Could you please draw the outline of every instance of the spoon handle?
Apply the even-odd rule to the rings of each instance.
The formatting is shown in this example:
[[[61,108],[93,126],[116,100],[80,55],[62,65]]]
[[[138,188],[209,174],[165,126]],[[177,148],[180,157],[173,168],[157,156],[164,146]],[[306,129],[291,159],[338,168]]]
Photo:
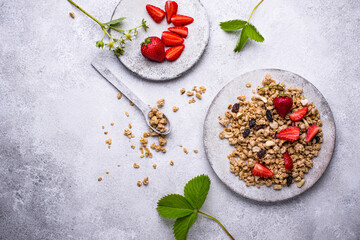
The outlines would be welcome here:
[[[122,82],[107,68],[98,60],[94,59],[91,64],[101,75],[119,91],[124,95],[131,101],[146,115],[147,115],[150,110],[150,107],[148,106],[139,98]]]

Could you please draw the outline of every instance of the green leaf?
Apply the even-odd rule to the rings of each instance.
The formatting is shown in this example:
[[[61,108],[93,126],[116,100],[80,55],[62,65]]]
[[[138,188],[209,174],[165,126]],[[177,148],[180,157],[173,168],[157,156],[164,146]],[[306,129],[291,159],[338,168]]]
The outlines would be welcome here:
[[[248,37],[249,38],[255,41],[259,42],[263,42],[264,40],[264,38],[258,31],[255,27],[255,26],[249,23],[248,24],[246,30],[246,34]]]
[[[121,17],[123,18],[119,18],[106,23],[105,24],[107,25],[114,26],[118,24],[125,19],[127,18],[125,17]]]
[[[186,198],[178,194],[172,194],[164,196],[162,199],[159,200],[157,204],[158,204],[157,210],[160,215],[161,216],[165,218],[173,219],[186,216],[191,214],[194,212],[194,208],[191,205],[186,199]]]
[[[245,44],[248,39],[246,28],[247,30],[248,26],[247,24],[242,30],[237,44],[234,50],[235,52],[239,52],[243,48]]]
[[[199,210],[202,206],[207,196],[208,192],[210,188],[210,178],[206,175],[201,175],[194,178],[187,183],[184,189],[184,195],[186,199],[193,207],[194,208]]]
[[[236,19],[237,20],[232,20],[224,22],[221,22],[220,25],[221,28],[226,31],[234,31],[239,30],[245,26],[247,22],[247,21]]]
[[[173,226],[173,232],[176,239],[177,240],[186,240],[189,229],[190,229],[196,220],[197,216],[197,213],[195,212],[191,213],[193,214],[180,218],[178,218],[175,222]]]

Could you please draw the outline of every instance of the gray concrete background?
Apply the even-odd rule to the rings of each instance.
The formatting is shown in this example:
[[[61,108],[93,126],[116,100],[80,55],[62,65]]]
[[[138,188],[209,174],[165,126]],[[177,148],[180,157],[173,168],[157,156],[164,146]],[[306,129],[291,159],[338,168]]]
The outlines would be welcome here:
[[[209,14],[211,26],[210,42],[202,59],[188,74],[174,81],[162,83],[147,82],[129,73],[110,52],[97,50],[94,43],[102,36],[96,24],[73,8],[67,1],[56,0],[22,1],[1,1],[0,5],[0,172],[0,239],[172,239],[172,221],[163,219],[156,212],[156,201],[167,193],[181,193],[185,183],[194,176],[204,173],[210,176],[212,183],[203,211],[218,217],[237,239],[360,239],[360,198],[359,123],[360,113],[358,105],[360,94],[359,79],[359,40],[360,4],[357,0],[339,1],[293,1],[267,0],[256,10],[252,21],[265,38],[264,44],[249,43],[241,53],[232,53],[238,34],[228,34],[219,29],[218,22],[241,17],[246,19],[256,2],[250,1],[202,1]],[[247,71],[260,68],[280,68],[297,73],[309,80],[322,92],[333,110],[337,127],[337,142],[334,156],[326,173],[312,189],[292,200],[276,204],[261,204],[247,200],[234,194],[219,181],[206,160],[202,144],[202,127],[207,108],[218,90],[233,78]],[[139,136],[146,128],[139,111],[130,106],[125,99],[118,101],[114,90],[90,66],[91,59],[101,53],[107,65],[147,103],[154,104],[161,96],[166,98],[165,109],[175,127],[168,141],[168,154],[155,154],[154,159],[139,159],[137,150],[130,149],[130,145],[138,142]],[[215,222],[200,216],[189,233],[188,239],[228,239]],[[77,0],[79,4],[100,19],[109,19],[118,1],[93,1]],[[189,105],[186,97],[178,94],[181,87],[188,89],[195,85],[205,85],[208,89],[202,101]],[[133,125],[136,138],[131,144],[123,135],[123,130],[130,121]],[[109,151],[104,144],[105,138],[101,125],[105,125],[114,143]],[[138,188],[135,182],[149,175],[150,182],[147,187]],[[190,150],[198,147],[199,153],[185,155],[178,146],[180,143]],[[175,115],[170,110],[173,105],[181,106]],[[132,167],[133,161],[140,163],[140,170]],[[75,12],[76,19],[69,18],[70,10]],[[159,166],[155,171],[151,166],[155,161]],[[131,118],[125,118],[124,111],[129,111]],[[168,163],[171,159],[176,163],[172,168]],[[115,122],[115,126],[109,127],[110,122]],[[103,182],[96,181],[102,175]]]

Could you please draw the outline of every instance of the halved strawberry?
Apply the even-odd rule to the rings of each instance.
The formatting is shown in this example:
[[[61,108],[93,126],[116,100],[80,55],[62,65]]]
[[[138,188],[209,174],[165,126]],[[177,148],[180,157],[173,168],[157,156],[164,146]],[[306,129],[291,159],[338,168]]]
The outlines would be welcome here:
[[[251,172],[254,176],[265,177],[263,178],[272,177],[273,175],[273,174],[270,169],[269,169],[264,165],[258,162],[256,162],[254,167],[252,171]]]
[[[175,15],[171,17],[171,22],[176,26],[184,26],[192,23],[195,20],[191,17],[182,15]]]
[[[167,22],[169,25],[171,21],[171,17],[174,15],[176,15],[178,8],[178,4],[174,1],[166,1],[165,6],[166,16]]]
[[[283,130],[278,133],[277,133],[276,137],[280,139],[291,141],[295,141],[298,140],[300,133],[300,129],[298,127],[294,126],[290,127],[289,127]]]
[[[308,107],[303,107],[305,108],[300,109],[297,111],[290,114],[289,116],[292,121],[300,121],[306,114],[308,110]]]
[[[183,44],[184,41],[185,40],[176,34],[171,32],[165,31],[164,31],[161,38],[162,42],[167,46],[177,46]]]
[[[285,170],[287,171],[291,171],[293,168],[293,162],[287,150],[284,154],[284,160]]]
[[[180,26],[178,27],[172,27],[168,28],[168,30],[179,35],[180,36],[184,38],[186,38],[188,34],[188,28],[184,26]]]
[[[307,131],[306,142],[310,142],[315,136],[319,131],[320,127],[316,125],[311,125],[308,129]]]
[[[172,47],[168,49],[167,48],[165,55],[166,59],[170,61],[174,61],[179,58],[183,51],[185,47],[185,45],[182,45],[178,46]]]
[[[146,6],[147,13],[148,12],[151,17],[156,23],[160,23],[164,18],[165,16],[165,12],[161,9],[155,6],[148,4]]]

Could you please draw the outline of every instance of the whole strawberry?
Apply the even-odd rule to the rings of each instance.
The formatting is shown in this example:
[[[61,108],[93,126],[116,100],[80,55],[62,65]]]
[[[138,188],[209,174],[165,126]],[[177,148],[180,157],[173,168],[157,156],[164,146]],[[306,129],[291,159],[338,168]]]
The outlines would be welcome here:
[[[273,103],[276,109],[279,116],[284,117],[290,112],[293,104],[293,99],[288,96],[284,94],[279,94],[278,96],[274,98]]]
[[[158,62],[163,62],[165,59],[165,52],[164,45],[159,37],[147,37],[141,45],[141,52],[144,57],[150,60]]]

